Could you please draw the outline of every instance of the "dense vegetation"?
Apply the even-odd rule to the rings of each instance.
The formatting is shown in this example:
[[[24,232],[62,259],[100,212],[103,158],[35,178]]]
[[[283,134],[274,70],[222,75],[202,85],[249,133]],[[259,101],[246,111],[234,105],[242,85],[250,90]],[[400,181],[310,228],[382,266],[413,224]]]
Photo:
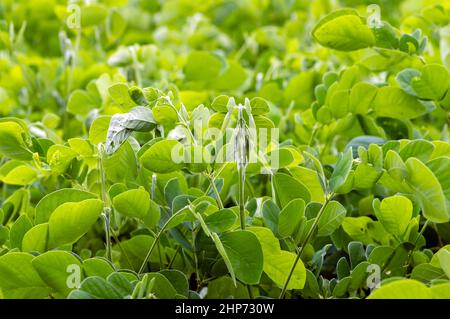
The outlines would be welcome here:
[[[1,0],[0,9],[0,293],[5,298],[450,298],[450,146],[449,142],[450,104],[450,2],[446,0],[317,0],[313,1],[277,0],[108,0],[100,1],[26,0]]]

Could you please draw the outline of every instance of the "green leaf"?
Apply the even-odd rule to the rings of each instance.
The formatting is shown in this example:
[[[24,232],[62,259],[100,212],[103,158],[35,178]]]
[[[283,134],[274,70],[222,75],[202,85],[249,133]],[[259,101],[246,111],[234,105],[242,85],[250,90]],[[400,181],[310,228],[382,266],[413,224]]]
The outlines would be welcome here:
[[[83,6],[81,9],[80,15],[81,19],[81,26],[85,27],[89,27],[97,25],[99,25],[104,22],[107,16],[108,12],[107,8],[103,5],[97,4],[88,4],[90,5]]]
[[[205,222],[211,232],[220,233],[224,232],[230,229],[234,225],[237,220],[237,215],[230,209],[222,209],[210,215],[205,218]]]
[[[9,239],[9,229],[7,227],[0,224],[0,245],[2,245],[8,241]]]
[[[107,179],[108,179],[114,182],[123,182],[124,180],[133,179],[137,176],[138,166],[136,155],[131,144],[126,140],[112,155],[106,157],[103,162],[104,167]],[[128,169],[123,169],[124,166]]]
[[[430,264],[435,267],[440,267],[440,263],[439,258],[440,253],[442,250],[446,250],[446,251],[450,252],[450,244],[448,245],[446,245],[439,249],[438,252],[433,255],[431,259]]]
[[[314,88],[318,81],[318,74],[312,70],[310,70],[301,72],[297,75],[290,79],[286,87],[283,92],[283,99],[288,106],[293,101],[296,109],[305,109],[309,107],[314,100]]]
[[[414,90],[411,85],[412,80],[415,78],[420,78],[421,74],[419,70],[407,68],[397,74],[396,79],[396,80],[400,85],[404,91],[411,95],[416,96],[417,96],[415,91]]]
[[[37,271],[44,282],[56,292],[58,297],[64,298],[69,294],[72,289],[68,287],[68,281],[70,273],[68,270],[70,270],[69,266],[77,266],[81,268],[81,262],[71,253],[63,251],[50,251],[36,257],[32,261],[32,265]]]
[[[92,144],[96,144],[101,143],[106,141],[106,137],[108,132],[109,125],[112,117],[110,116],[103,115],[96,118],[95,119],[92,123],[89,129],[89,140]]]
[[[223,259],[224,262],[226,266],[236,288],[237,283],[236,280],[236,275],[233,266],[229,257],[220,238],[216,233],[212,232],[211,237],[214,243],[217,250]]]
[[[113,9],[108,17],[106,22],[107,28],[107,32],[109,39],[110,37],[110,42],[112,42],[120,38],[126,29],[127,23],[125,19],[118,11]]]
[[[427,163],[427,167],[433,172],[434,176],[438,179],[446,199],[446,203],[447,211],[450,217],[450,157],[439,157]]]
[[[397,80],[407,92],[416,96],[422,99],[439,101],[439,100],[443,99],[450,85],[450,78],[447,70],[444,66],[437,64],[428,64],[419,70],[409,69],[404,70],[397,75]]]
[[[82,190],[66,188],[67,189],[61,189],[46,195],[39,202],[36,206],[35,213],[35,223],[38,224],[48,222],[51,215],[56,208],[61,205],[68,202],[79,202],[87,199],[91,199],[96,198],[96,195]]]
[[[324,192],[318,171],[313,170],[305,167],[298,166],[296,167],[290,167],[289,170],[294,178],[298,180],[304,184],[308,189],[311,195],[311,201],[316,202],[323,203],[325,198]]]
[[[250,103],[252,116],[253,115],[262,115],[268,113],[270,110],[270,108],[267,101],[265,99],[258,97],[254,97],[256,98],[251,99]]]
[[[203,82],[212,81],[218,76],[223,66],[223,62],[219,58],[213,54],[205,51],[193,51],[188,56],[184,71],[185,75],[187,81],[199,81]]]
[[[150,280],[154,279],[153,287],[152,289],[152,293],[159,299],[174,299],[177,293],[177,291],[173,286],[169,280],[162,274],[158,273],[150,273],[146,274]]]
[[[151,171],[158,173],[168,173],[176,171],[180,169],[184,166],[182,162],[183,158],[183,145],[177,141],[173,140],[163,140],[153,144],[140,158],[141,163],[142,161],[143,166]]]
[[[247,231],[233,231],[221,235],[220,239],[223,245],[223,247],[229,259],[232,268],[237,278],[244,283],[249,284],[258,284],[263,270],[263,254],[260,243],[254,233]]]
[[[309,202],[311,197],[310,193],[306,187],[301,182],[290,176],[286,174],[280,173],[276,173],[273,177],[273,181],[277,199],[282,207],[285,207],[291,200],[299,198],[304,200],[306,204]]]
[[[147,227],[152,228],[153,228],[157,225],[159,221],[161,216],[160,209],[159,205],[154,202],[154,201],[150,199],[150,205],[149,210],[148,210],[146,215],[142,219]]]
[[[342,118],[349,114],[349,102],[350,94],[349,90],[345,89],[346,90],[341,90],[333,91],[333,93],[331,93],[331,96],[328,107],[331,111],[334,117],[337,118]]]
[[[409,158],[405,163],[407,168],[408,174],[407,182],[413,191],[413,193],[419,202],[423,211],[424,216],[434,222],[438,223],[447,222],[449,219],[449,214],[446,205],[446,199],[440,184],[438,180],[427,166],[415,158]]]
[[[395,118],[410,119],[418,117],[426,113],[427,109],[423,104],[414,97],[408,94],[399,88],[393,87],[381,87],[372,103],[372,107],[378,117],[390,117]]]
[[[428,299],[432,297],[431,293],[427,286],[420,282],[415,280],[407,279],[397,280],[386,284],[375,290],[367,299]]]
[[[422,139],[414,140],[408,143],[400,150],[399,154],[404,161],[411,157],[415,157],[423,162],[426,162],[432,153],[434,149],[434,145],[430,142]]]
[[[117,289],[105,279],[97,276],[92,276],[94,277],[89,277],[84,280],[81,284],[80,290],[85,292],[95,298],[102,299],[122,299],[123,297],[118,289]],[[69,299],[73,298],[72,292],[69,296]]]
[[[438,253],[438,257],[440,265],[440,266],[449,279],[450,279],[450,252],[444,249],[440,249]]]
[[[234,60],[228,60],[226,69],[213,81],[207,83],[209,87],[219,90],[235,90],[240,88],[245,82],[247,78],[247,71],[238,61]]]
[[[189,291],[189,285],[188,280],[185,274],[182,272],[178,270],[172,269],[165,269],[158,272],[163,275],[169,280],[172,285],[177,291],[178,294],[182,295],[187,296]]]
[[[116,83],[108,88],[108,92],[112,99],[123,108],[128,109],[136,104],[134,102],[130,97],[128,85],[125,83]]]
[[[366,216],[362,216],[358,217],[345,217],[342,223],[342,226],[345,232],[354,240],[355,240],[367,243],[371,241],[368,231],[368,224],[372,223],[372,219]]]
[[[399,46],[399,40],[396,33],[397,33],[395,29],[388,23],[384,21],[382,21],[380,27],[378,24],[375,28],[371,28],[374,33],[376,39],[376,43],[375,46],[377,47],[389,49],[397,49]]]
[[[77,158],[77,153],[70,148],[62,145],[52,145],[47,152],[47,161],[51,168],[53,173],[56,175],[63,174],[67,170],[73,159]]]
[[[432,281],[438,279],[445,279],[445,275],[441,268],[437,267],[435,267],[432,265],[428,263],[424,263],[419,265],[415,267],[414,268],[411,274],[411,279],[414,279],[422,282],[426,284],[428,284]]]
[[[362,163],[357,166],[354,172],[354,179],[353,183],[352,188],[357,189],[371,189],[379,179],[382,174],[381,169],[376,168],[370,164]]]
[[[55,247],[67,244],[71,244],[75,242],[88,231],[97,220],[103,209],[103,202],[96,199],[89,199],[74,203],[65,203],[57,207],[50,217],[49,222],[49,247]]]
[[[82,90],[74,90],[71,94],[67,103],[67,112],[71,113],[76,115],[87,116],[90,111],[101,106],[100,100],[95,96],[86,91]]]
[[[338,277],[339,280],[341,280],[346,277],[350,275],[350,270],[351,272],[350,266],[346,258],[347,257],[341,257],[338,261],[338,262],[336,266],[336,273]]]
[[[256,128],[259,129],[263,128],[264,129],[268,129],[275,128],[275,125],[271,119],[263,115],[255,115],[254,118]],[[270,131],[267,133],[270,134]]]
[[[115,272],[110,274],[107,278],[107,282],[114,288],[118,291],[120,295],[126,298],[132,295],[134,287],[132,283],[128,279],[138,277],[130,273],[122,272],[124,273]]]
[[[291,167],[295,167],[299,165],[304,159],[303,157],[295,148],[291,147],[282,147],[274,151],[276,156],[280,157],[278,159],[279,163],[278,164],[280,168]],[[268,153],[268,157],[271,157],[273,152]]]
[[[364,247],[362,243],[357,241],[353,241],[348,244],[348,253],[349,255],[351,268],[353,269],[359,265],[361,263],[366,260],[365,252]]]
[[[282,210],[279,215],[278,222],[278,231],[280,235],[286,237],[295,235],[295,234],[299,227],[303,216],[305,212],[305,203],[303,199],[294,199],[287,204]]]
[[[4,165],[0,169],[0,181],[6,184],[12,185],[23,186],[28,185],[34,182],[38,177],[36,170],[29,166],[25,165],[14,165],[14,167],[9,166],[10,169],[5,169],[5,165],[12,164],[15,162],[11,161]]]
[[[318,236],[329,236],[339,227],[343,221],[345,217],[347,212],[344,206],[342,206],[339,202],[335,201],[330,201],[325,208],[323,213],[318,223]]]
[[[443,283],[441,284],[435,285],[430,288],[432,296],[432,298],[437,299],[449,299],[450,293],[450,283]]]
[[[153,242],[154,238],[150,236],[146,235],[137,235],[132,237],[128,240],[120,242],[120,249],[117,245],[114,249],[121,253],[120,254],[119,265],[123,268],[131,269],[137,272],[144,261],[144,260],[149,248]],[[158,254],[153,254],[150,258],[150,262],[159,262]]]
[[[118,195],[113,198],[113,205],[116,210],[121,214],[125,216],[138,218],[143,219],[147,215],[150,208],[150,196],[145,190],[140,188],[141,189],[135,189],[124,192]]]
[[[330,178],[329,183],[330,191],[334,192],[341,186],[343,185],[347,178],[350,172],[352,165],[353,161],[353,157],[351,149],[349,149],[344,153],[340,154],[340,156],[336,164],[336,166],[331,177]]]
[[[367,114],[374,99],[378,91],[377,87],[371,84],[363,82],[359,82],[353,86],[350,93],[349,102],[349,108],[350,112],[358,114],[363,114],[363,115]]]
[[[296,257],[296,254],[290,252],[281,250],[278,240],[269,229],[261,227],[251,227],[248,229],[257,236],[262,248],[264,259],[264,265],[263,270],[274,282],[279,288],[282,288],[286,280],[290,270]],[[288,289],[301,289],[305,286],[306,278],[306,270],[303,262],[299,260],[288,285]]]
[[[33,256],[27,253],[12,252],[2,256],[0,256],[0,289],[4,297],[8,299],[45,298],[49,296],[50,290],[41,278],[32,265]]]
[[[370,28],[364,24],[364,20],[358,16],[356,10],[348,9],[343,9],[332,12],[317,23],[312,32],[314,39],[324,46],[333,49],[343,51],[351,51],[366,48],[375,44],[375,38]]]
[[[176,112],[172,107],[165,105],[158,105],[154,107],[153,106],[152,112],[153,110],[153,115],[156,121],[161,124],[165,126],[173,127],[178,120],[178,116]]]
[[[411,201],[407,198],[403,196],[393,196],[382,199],[381,205],[378,199],[376,199],[373,204],[376,215],[378,219],[382,224],[385,229],[392,234],[397,236],[401,236],[405,232],[410,221],[412,216],[413,207]]]
[[[48,242],[48,229],[49,225],[46,223],[36,225],[32,228],[24,235],[22,243],[22,251],[27,252],[44,252],[47,250]]]
[[[2,142],[0,145],[0,153],[10,158],[18,160],[30,160],[32,157],[32,153],[29,149],[26,140],[27,133],[23,127],[16,122],[10,121],[0,121],[0,139]]]
[[[98,257],[96,258],[92,258],[84,260],[82,266],[83,272],[86,277],[98,276],[103,278],[106,279],[109,275],[115,271],[115,270],[111,264],[105,259],[103,259]]]
[[[10,232],[10,247],[13,248],[17,248],[21,249],[22,247],[22,243],[24,235],[33,227],[32,223],[30,219],[27,215],[20,215],[11,227]]]
[[[336,285],[333,290],[333,296],[340,298],[345,296],[349,288],[350,283],[351,285],[352,278],[350,277],[346,277],[339,280],[339,281]]]
[[[228,104],[230,99],[228,96],[224,95],[220,95],[216,97],[211,104],[211,107],[214,111],[219,112],[225,113],[228,112]]]
[[[223,276],[213,280],[209,283],[208,288],[208,293],[207,298],[210,299],[233,298],[240,298],[244,299],[249,298],[248,292],[246,286],[238,282],[235,286],[235,284],[231,278],[227,276]]]
[[[276,204],[271,200],[268,200],[263,203],[262,212],[263,218],[265,225],[269,228],[276,234],[278,234],[278,223],[279,218],[280,210]]]
[[[78,154],[85,157],[89,157],[94,155],[94,151],[93,147],[89,142],[88,140],[81,138],[72,138],[68,140],[68,142],[71,148]]]
[[[351,282],[349,283],[348,290],[351,291],[357,291],[357,290],[366,286],[366,281],[368,274],[369,276],[368,268],[371,264],[368,262],[364,261],[355,266],[353,270],[351,272]]]

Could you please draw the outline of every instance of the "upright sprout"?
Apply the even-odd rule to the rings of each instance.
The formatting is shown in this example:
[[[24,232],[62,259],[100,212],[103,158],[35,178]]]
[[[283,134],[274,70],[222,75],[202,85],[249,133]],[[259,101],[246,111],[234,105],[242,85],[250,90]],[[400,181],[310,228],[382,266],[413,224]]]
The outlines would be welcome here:
[[[248,164],[249,160],[250,144],[250,134],[245,120],[243,116],[243,111],[246,107],[240,104],[237,108],[238,108],[238,118],[236,127],[235,132],[235,161],[237,165],[238,173],[239,177],[238,186],[238,197],[241,229],[245,229],[245,185],[245,176],[246,168]]]
[[[104,205],[102,215],[104,219],[105,223],[106,250],[106,255],[111,262],[112,258],[112,254],[111,233],[111,221],[110,223],[111,213],[110,200],[106,190],[106,177],[105,173],[104,166],[105,147],[104,143],[99,143],[98,148],[98,162],[99,176],[101,188],[101,194]]]
[[[242,230],[245,230],[245,180],[246,169],[249,162],[250,155],[251,141],[253,136],[249,130],[243,115],[243,111],[245,110],[249,116],[250,125],[254,126],[254,121],[251,115],[250,105],[247,98],[244,105],[238,105],[238,118],[235,133],[235,161],[237,165],[239,178],[238,183],[238,189],[239,195],[238,197],[239,205],[240,225]],[[247,290],[250,298],[253,299],[253,294],[250,285],[247,285]]]

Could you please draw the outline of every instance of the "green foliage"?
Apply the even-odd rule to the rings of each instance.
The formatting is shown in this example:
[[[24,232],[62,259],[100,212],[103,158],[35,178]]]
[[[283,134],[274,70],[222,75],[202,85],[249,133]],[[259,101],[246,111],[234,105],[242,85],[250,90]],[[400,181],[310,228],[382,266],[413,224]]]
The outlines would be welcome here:
[[[328,15],[318,22],[312,32],[315,39],[322,45],[336,50],[347,51],[351,51],[369,47],[373,45],[375,41],[374,36],[372,32],[355,10],[343,9],[334,12]]]
[[[71,244],[78,240],[83,235],[84,235],[97,220],[103,208],[103,204],[100,200],[94,199],[89,199],[75,203],[65,203],[59,206],[55,210],[50,217],[48,222],[49,242],[49,247],[55,247],[67,244]]]
[[[78,22],[63,1],[47,0],[39,8],[35,2],[5,0],[0,7],[0,298],[146,299],[177,298],[450,298],[450,142],[449,125],[450,95],[449,4],[422,0],[415,10],[414,1],[378,1],[378,6],[355,0],[291,1],[77,1],[81,15]]]

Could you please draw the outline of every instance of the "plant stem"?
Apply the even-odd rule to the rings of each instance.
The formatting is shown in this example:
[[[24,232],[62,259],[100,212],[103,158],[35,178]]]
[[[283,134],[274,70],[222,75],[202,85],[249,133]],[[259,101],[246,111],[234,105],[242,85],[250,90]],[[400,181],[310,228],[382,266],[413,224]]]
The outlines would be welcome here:
[[[171,269],[175,260],[176,256],[177,256],[181,249],[181,246],[177,246],[177,248],[167,267],[169,269]]]
[[[415,241],[415,244],[417,244],[417,242],[421,235],[423,235],[424,232],[428,225],[429,225],[430,221],[431,220],[427,219],[421,229]]]
[[[245,192],[245,169],[246,169],[245,165],[238,165],[238,171],[239,175],[238,188],[239,195],[238,199],[239,203],[240,225],[242,230],[245,230],[245,202],[244,204],[245,198],[244,200]]]
[[[244,164],[238,164],[239,182],[238,180],[239,196],[238,200],[239,202],[239,208],[240,222],[241,230],[245,230],[246,226],[245,223],[245,197],[244,199],[245,193],[245,177],[246,165]],[[246,285],[249,296],[250,299],[254,299],[253,294],[251,289],[251,285],[248,284]]]
[[[139,270],[138,275],[141,275],[145,267],[145,266],[151,255],[151,254],[156,246],[156,245],[165,229],[164,227],[163,227],[154,239],[146,256]]]
[[[114,239],[122,254],[124,254],[126,260],[131,269],[133,268],[131,262],[127,253],[123,248],[116,233],[115,233],[113,229],[111,229],[111,233]]]
[[[111,261],[112,261],[112,252],[111,237],[110,218],[109,209],[105,209],[103,213],[103,217],[105,222],[105,226],[106,246],[106,255],[108,260]]]
[[[198,258],[196,252],[196,248],[195,241],[197,232],[193,230],[192,232],[191,232],[193,256],[194,259],[195,269],[197,288],[196,290],[198,290],[201,280],[198,265]],[[194,229],[194,224],[193,227]]]
[[[98,167],[100,180],[101,190],[102,199],[104,204],[103,212],[102,214],[105,221],[105,226],[106,248],[106,255],[109,261],[112,261],[112,256],[111,233],[111,228],[110,217],[111,209],[109,201],[109,197],[106,190],[106,177],[103,163],[105,151],[103,142],[98,145]]]
[[[333,196],[328,196],[325,201],[325,202],[320,209],[312,226],[308,232],[306,237],[297,253],[297,255],[291,267],[284,285],[281,292],[279,296],[279,299],[283,299],[285,295],[290,281],[297,264],[300,259],[303,252],[307,244],[308,244],[312,237],[318,225],[318,223],[325,209],[332,197]]]
[[[179,215],[177,214],[173,214],[166,222],[158,233],[154,239],[146,256],[142,264],[138,273],[139,276],[143,271],[147,262],[149,259],[151,255],[151,254],[159,241],[159,240],[169,224],[172,220],[175,217]]]
[[[251,285],[247,285],[249,284],[246,285],[249,297],[249,299],[254,299],[253,292],[252,293]]]
[[[413,254],[413,252],[421,235],[423,235],[423,234],[425,230],[428,226],[430,222],[429,218],[428,220],[427,218],[416,238],[414,242],[414,248],[408,253],[408,257],[407,262],[405,265],[407,266],[410,262]],[[392,252],[392,253],[386,262],[383,266],[382,271],[384,271],[387,266],[390,262],[394,255],[394,252]]]
[[[212,176],[204,174],[209,179],[211,187],[216,197],[216,199],[220,209],[223,209],[224,207],[223,203],[221,199],[220,194],[216,187],[214,178]]]

